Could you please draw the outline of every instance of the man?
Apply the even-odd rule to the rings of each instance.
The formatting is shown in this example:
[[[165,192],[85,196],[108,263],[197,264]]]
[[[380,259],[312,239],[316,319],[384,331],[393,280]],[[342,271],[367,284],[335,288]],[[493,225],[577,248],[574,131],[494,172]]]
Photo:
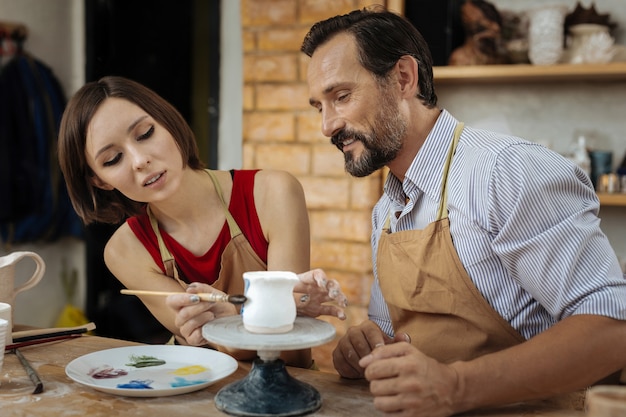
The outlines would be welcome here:
[[[390,170],[384,193],[372,213],[372,246],[375,276],[367,321],[350,329],[339,342],[333,354],[334,366],[343,378],[368,378],[376,407],[383,412],[413,415],[445,416],[477,408],[551,396],[581,389],[609,376],[615,382],[626,362],[626,282],[611,246],[599,227],[599,204],[588,176],[571,162],[544,147],[518,138],[465,127],[446,111],[438,108],[433,82],[431,57],[424,39],[408,21],[387,11],[362,10],[316,23],[305,38],[301,50],[311,58],[308,69],[310,104],[321,113],[323,133],[344,153],[346,170],[354,176],[366,176],[386,165]]]

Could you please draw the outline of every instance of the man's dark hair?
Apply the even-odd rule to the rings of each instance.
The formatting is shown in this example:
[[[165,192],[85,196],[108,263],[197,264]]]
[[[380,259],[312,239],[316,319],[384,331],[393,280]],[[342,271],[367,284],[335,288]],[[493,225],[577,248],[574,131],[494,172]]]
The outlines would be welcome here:
[[[432,108],[437,105],[437,97],[435,93],[432,68],[432,58],[428,45],[420,33],[406,18],[380,8],[365,8],[361,10],[356,10],[344,15],[339,15],[314,24],[305,37],[301,48],[302,52],[311,57],[317,48],[339,33],[347,32],[355,37],[360,62],[363,67],[372,73],[380,80],[386,79],[390,71],[401,57],[409,55],[416,59],[418,66],[418,82],[419,90],[417,96],[427,107]]]

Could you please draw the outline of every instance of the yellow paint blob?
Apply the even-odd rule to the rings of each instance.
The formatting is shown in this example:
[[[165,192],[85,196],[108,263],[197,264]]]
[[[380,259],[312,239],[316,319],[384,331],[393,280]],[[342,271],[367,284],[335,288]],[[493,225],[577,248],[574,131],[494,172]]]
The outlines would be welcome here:
[[[203,366],[199,365],[193,365],[189,366],[183,367],[171,372],[173,374],[181,376],[197,374],[207,371],[208,369]]]

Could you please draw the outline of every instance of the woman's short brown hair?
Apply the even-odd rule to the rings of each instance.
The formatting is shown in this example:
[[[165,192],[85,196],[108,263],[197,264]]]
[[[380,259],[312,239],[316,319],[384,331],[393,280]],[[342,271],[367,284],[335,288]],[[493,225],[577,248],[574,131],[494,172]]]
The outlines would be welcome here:
[[[139,214],[144,203],[131,200],[116,190],[108,191],[95,187],[90,180],[94,175],[87,162],[85,150],[87,132],[90,122],[99,107],[109,96],[124,99],[139,106],[167,130],[173,137],[181,153],[184,165],[196,169],[201,169],[205,166],[200,159],[197,144],[193,132],[181,114],[169,103],[155,92],[139,83],[126,78],[115,76],[106,76],[97,81],[88,83],[79,89],[68,102],[61,121],[58,144],[59,161],[73,207],[85,224],[96,222],[116,224],[122,223],[127,217]]]

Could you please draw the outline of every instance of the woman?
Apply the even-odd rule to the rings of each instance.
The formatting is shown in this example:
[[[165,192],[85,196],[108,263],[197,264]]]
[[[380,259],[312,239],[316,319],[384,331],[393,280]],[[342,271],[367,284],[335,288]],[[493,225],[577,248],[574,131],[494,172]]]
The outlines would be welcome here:
[[[59,159],[73,207],[86,224],[96,221],[117,224],[127,220],[113,235],[105,247],[104,256],[106,265],[126,288],[181,292],[184,288],[188,294],[171,295],[166,299],[156,296],[143,296],[142,301],[156,318],[175,335],[180,344],[207,345],[202,335],[202,325],[216,318],[237,314],[237,308],[229,303],[209,303],[200,301],[193,293],[221,291],[232,294],[243,293],[242,273],[246,270],[287,270],[301,273],[309,269],[309,226],[303,191],[297,180],[288,173],[268,170],[250,171],[207,171],[200,160],[193,132],[176,109],[153,91],[138,83],[121,77],[105,77],[98,81],[86,84],[70,99],[62,118],[59,137]],[[336,281],[328,281],[320,270],[300,275],[301,283],[295,288],[299,314],[314,316],[326,314],[344,318],[343,310],[346,300]],[[310,366],[310,349],[286,360],[291,364]],[[251,358],[255,352],[231,352],[240,359]],[[321,304],[334,299],[339,305]]]

